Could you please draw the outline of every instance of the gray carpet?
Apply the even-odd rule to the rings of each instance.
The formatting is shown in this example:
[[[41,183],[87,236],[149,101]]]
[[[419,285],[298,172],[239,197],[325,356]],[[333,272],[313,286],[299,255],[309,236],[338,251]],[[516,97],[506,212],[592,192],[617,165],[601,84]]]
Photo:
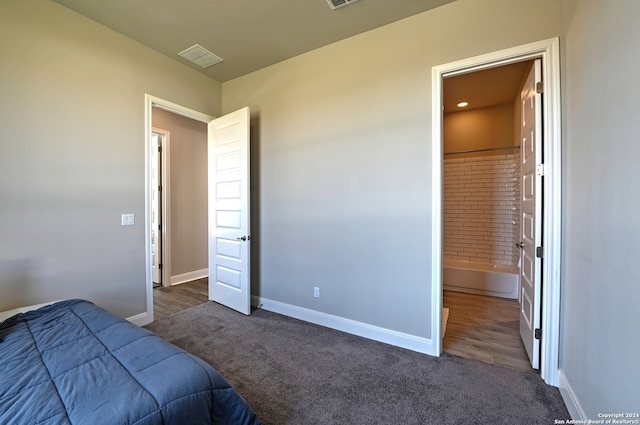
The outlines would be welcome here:
[[[211,301],[153,322],[146,327],[167,340],[205,360],[222,373],[236,390],[248,401],[265,425],[397,424],[553,424],[555,419],[570,419],[558,390],[545,384],[540,376],[444,354],[440,358],[432,357],[321,327],[259,309],[247,317]]]

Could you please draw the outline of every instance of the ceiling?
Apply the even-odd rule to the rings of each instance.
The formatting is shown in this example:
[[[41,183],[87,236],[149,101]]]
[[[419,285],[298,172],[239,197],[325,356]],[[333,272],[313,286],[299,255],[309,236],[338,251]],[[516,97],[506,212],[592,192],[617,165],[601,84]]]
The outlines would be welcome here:
[[[525,72],[527,72],[532,61],[525,61],[446,78],[443,82],[443,99],[444,113],[448,113],[500,105],[513,102],[520,92]],[[464,100],[470,104],[462,109],[456,105]]]
[[[413,15],[431,10],[456,0],[359,0],[333,11],[326,0],[67,0],[54,1],[135,40],[218,81],[223,82],[312,50]],[[461,111],[456,105],[463,100],[469,102],[468,110],[512,102],[518,93],[527,62],[522,62],[444,79],[444,113]],[[194,45],[199,44],[223,59],[220,63],[203,68],[179,56],[178,53]]]
[[[54,0],[65,6],[217,80],[223,82],[312,50],[419,13],[427,11],[456,0],[359,0],[333,11],[326,0],[95,0]],[[224,60],[205,69],[180,57],[178,53],[194,45],[199,44]]]

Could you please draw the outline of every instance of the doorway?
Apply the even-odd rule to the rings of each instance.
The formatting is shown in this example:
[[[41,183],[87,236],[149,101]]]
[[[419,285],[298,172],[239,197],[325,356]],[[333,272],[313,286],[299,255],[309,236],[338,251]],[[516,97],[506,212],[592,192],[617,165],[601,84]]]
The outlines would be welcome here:
[[[164,286],[200,278],[202,273],[206,273],[206,264],[203,271],[197,269],[195,273],[182,271],[173,267],[170,257],[172,243],[174,244],[175,235],[172,236],[171,215],[170,201],[173,197],[170,188],[170,154],[169,131],[159,128],[154,128],[153,117],[154,109],[199,123],[203,123],[206,132],[206,125],[213,120],[213,117],[156,97],[145,95],[145,128],[146,184],[146,209],[145,242],[146,254],[146,301],[147,309],[145,323],[151,323],[154,319],[154,299],[153,294],[154,280],[158,281],[158,276],[154,277],[154,253],[156,249],[153,245],[154,221],[153,213],[154,207],[154,191],[158,189],[152,183],[154,179],[154,171],[155,155],[152,151],[152,136],[156,134],[160,143],[164,144],[163,149],[162,172],[160,172],[162,183],[162,196],[157,195],[156,199],[161,199],[163,207],[161,217],[161,231],[164,235],[160,259],[162,259],[161,279]],[[203,204],[203,211],[205,211],[205,229],[204,233],[206,238],[206,208],[207,201],[205,188],[204,199],[199,199]],[[185,181],[185,186],[189,192],[194,182]],[[207,247],[205,240],[204,251],[205,260],[208,255],[206,251]],[[190,216],[184,216],[183,221],[192,219]],[[203,185],[207,184],[205,174]],[[203,159],[206,164],[206,151]]]
[[[534,64],[533,60],[529,60],[444,78],[443,89],[443,302],[444,327],[443,352],[525,371],[533,371],[519,332],[521,250],[518,246],[522,240],[521,187],[522,94],[530,91],[522,89],[528,82],[527,77]],[[535,125],[535,117],[526,117],[530,125]]]
[[[216,119],[185,107],[146,94],[145,99],[145,154],[146,159],[145,188],[146,290],[147,312],[139,321],[142,325],[152,322],[154,318],[153,280],[152,207],[153,156],[150,152],[154,121],[154,109],[165,111],[189,122],[183,127],[204,123],[206,138],[205,151],[190,157],[184,168],[191,170],[196,162],[204,163],[205,174],[185,181],[186,185],[180,190],[171,191],[173,200],[177,192],[192,192],[197,185],[204,186],[204,192],[194,198],[204,205],[204,229],[195,233],[194,237],[204,237],[205,269],[199,271],[183,273],[180,282],[175,282],[172,275],[170,284],[192,281],[205,276],[210,277],[208,287],[209,299],[246,314],[250,314],[251,285],[250,274],[250,212],[249,208],[250,164],[250,109],[246,107]],[[170,259],[172,271],[176,265]],[[165,271],[165,280],[170,277]],[[186,221],[194,219],[190,215]],[[172,164],[176,158],[172,155]],[[166,258],[167,246],[164,250]]]
[[[561,190],[560,135],[559,40],[555,38],[434,67],[432,71],[433,94],[432,101],[432,127],[433,131],[432,156],[432,212],[432,319],[431,323],[433,351],[436,356],[442,353],[442,322],[443,290],[442,272],[443,258],[443,147],[442,143],[443,131],[443,82],[445,78],[471,73],[477,71],[534,59],[542,59],[542,75],[545,82],[543,103],[543,167],[541,171],[544,173],[542,219],[545,223],[542,238],[545,242],[544,249],[544,261],[541,268],[541,280],[545,285],[545,290],[540,300],[542,331],[540,357],[541,363],[540,372],[544,381],[551,385],[558,386],[559,382],[558,350],[559,340],[559,305],[560,283],[559,279],[560,255],[560,194]]]
[[[165,178],[161,185],[151,185],[152,200],[156,199],[165,200],[162,210],[160,241],[165,254],[162,262],[163,286],[167,287],[203,278],[208,275],[207,258],[207,192],[208,166],[207,162],[208,144],[207,124],[158,108],[153,108],[152,115],[153,129],[151,140],[153,144],[154,135],[160,135],[164,145],[162,150],[158,153],[164,160],[164,166],[158,167]],[[152,145],[150,162],[155,165],[155,150]],[[157,228],[152,227],[152,260],[155,246],[153,235]],[[154,282],[158,283],[156,268],[152,267],[155,272]],[[156,215],[153,210],[154,203],[152,203],[152,223]]]

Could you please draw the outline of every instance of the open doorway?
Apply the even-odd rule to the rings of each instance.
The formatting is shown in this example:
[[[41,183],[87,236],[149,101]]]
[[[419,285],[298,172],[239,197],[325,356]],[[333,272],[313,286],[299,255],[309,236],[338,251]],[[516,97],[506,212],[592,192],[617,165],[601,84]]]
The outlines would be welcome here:
[[[208,175],[207,152],[207,124],[160,108],[153,108],[152,115],[153,130],[151,135],[159,135],[164,148],[159,154],[163,159],[159,173],[165,177],[159,189],[152,184],[151,191],[152,195],[158,190],[157,199],[164,200],[163,215],[165,220],[160,220],[161,228],[161,237],[166,243],[160,244],[164,249],[162,286],[168,287],[208,276],[207,275],[207,179]],[[153,159],[156,152],[151,152],[151,161],[158,162]],[[154,218],[152,203],[152,223]]]
[[[190,209],[193,214],[187,214],[182,220],[193,227],[196,215],[200,215],[202,225],[191,234],[204,240],[200,253],[207,260],[203,263],[206,268],[176,274],[175,255],[169,261],[172,272],[170,276],[165,271],[165,277],[173,284],[196,280],[205,276],[213,276],[208,282],[208,298],[245,314],[250,314],[251,287],[250,270],[250,150],[250,109],[246,107],[216,119],[185,107],[145,94],[145,138],[146,170],[145,183],[146,193],[145,224],[147,310],[145,318],[140,320],[143,325],[154,320],[152,218],[152,184],[153,176],[152,167],[151,142],[155,124],[161,126],[155,119],[155,114],[166,113],[183,123],[170,130],[172,137],[171,150],[165,153],[165,159],[171,158],[171,163],[176,162],[175,148],[178,144],[176,134],[181,128],[202,127],[203,131],[197,131],[203,135],[202,150],[188,148],[184,167],[192,178],[183,179],[181,186],[170,189],[172,203],[167,208],[171,213],[165,215],[165,223],[171,223],[173,245],[177,235],[174,217],[177,194],[196,194],[191,197],[203,207]],[[178,252],[185,258],[185,251],[170,249]],[[175,175],[172,169],[171,187]],[[167,247],[165,243],[164,249],[166,261]],[[198,193],[197,187],[205,188]]]
[[[524,371],[533,371],[520,335],[519,322],[521,307],[520,276],[522,229],[521,209],[522,193],[521,186],[522,96],[530,92],[524,89],[528,83],[527,77],[534,64],[533,59],[445,78],[443,88],[443,300],[444,329],[443,352]],[[527,121],[535,121],[535,117],[527,117]]]
[[[207,278],[208,274],[208,204],[208,169],[207,164],[208,124],[213,118],[198,112],[164,100],[146,95],[146,141],[147,173],[146,178],[147,206],[146,210],[147,304],[147,318],[150,323],[154,318],[154,286],[161,288]],[[154,138],[161,152],[154,152]]]
[[[545,244],[538,251],[545,256],[541,266],[540,278],[546,288],[537,301],[542,313],[540,317],[541,326],[535,337],[543,336],[540,342],[540,374],[547,384],[559,386],[558,348],[559,344],[560,246],[560,194],[561,190],[560,133],[559,40],[555,38],[434,67],[432,73],[433,92],[432,103],[432,127],[433,131],[432,158],[433,177],[432,182],[432,280],[433,284],[432,303],[432,344],[436,356],[442,352],[443,288],[443,144],[443,89],[444,79],[478,71],[535,59],[542,60],[541,75],[545,85],[544,96],[541,100],[543,108],[541,136],[543,156],[536,172],[544,176],[541,199],[544,206],[541,218],[545,224],[541,237]]]

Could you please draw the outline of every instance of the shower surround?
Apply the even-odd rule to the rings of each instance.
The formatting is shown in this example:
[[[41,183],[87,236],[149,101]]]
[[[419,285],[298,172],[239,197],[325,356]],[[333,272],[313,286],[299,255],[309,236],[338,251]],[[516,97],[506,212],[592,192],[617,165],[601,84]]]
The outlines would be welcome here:
[[[495,296],[498,292],[511,299],[518,291],[518,267],[520,252],[516,245],[520,240],[520,159],[519,148],[506,151],[492,151],[460,156],[450,155],[444,159],[444,185],[443,256],[445,263],[444,288],[464,291],[467,285],[469,292],[482,293]],[[478,271],[478,279],[482,284],[475,280],[466,285],[457,282],[454,286],[447,278],[447,263],[451,264],[460,261],[465,261],[465,268]],[[509,288],[506,292],[503,283],[500,289],[490,287],[493,283],[483,274],[490,266],[508,266],[500,269],[514,276],[510,281],[514,288]]]

